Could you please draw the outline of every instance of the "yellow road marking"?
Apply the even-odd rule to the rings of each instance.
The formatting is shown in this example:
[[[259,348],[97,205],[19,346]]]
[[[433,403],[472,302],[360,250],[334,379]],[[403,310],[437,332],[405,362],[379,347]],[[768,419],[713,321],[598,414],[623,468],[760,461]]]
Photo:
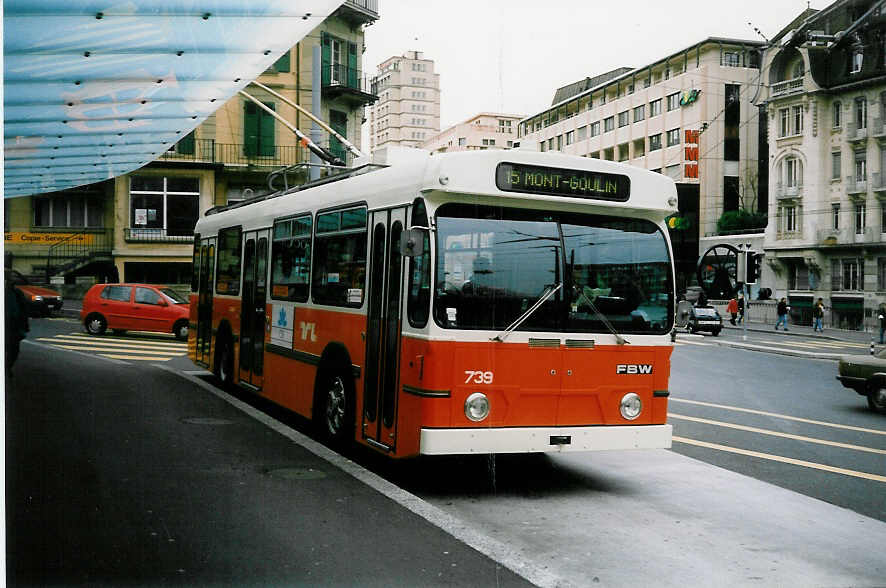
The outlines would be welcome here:
[[[168,361],[174,358],[173,357],[163,356],[154,356],[144,357],[101,353],[100,355],[107,358],[126,360],[157,361]]]
[[[106,341],[102,339],[94,338],[79,338],[64,336],[57,336],[50,338],[38,338],[38,340],[51,343],[56,342],[89,345],[98,345],[112,347],[137,347],[152,348],[160,350],[179,351],[184,351],[188,348],[183,344],[170,344],[135,341],[131,341],[126,343],[110,340]]]
[[[89,350],[98,352],[99,354],[103,354],[103,352],[125,352],[145,356],[143,355],[158,357],[175,357],[185,355],[182,353],[178,353],[158,351],[140,350],[120,349],[95,346],[77,346],[56,344],[52,344],[51,346],[64,349],[75,350]]]
[[[842,429],[882,435],[886,435],[886,430],[878,430],[827,422],[808,419],[781,414],[718,404],[692,400],[676,398],[671,396],[668,401],[673,402],[684,403],[747,413],[773,417],[800,422]]]
[[[682,443],[722,451],[784,463],[860,478],[881,482],[886,482],[886,476],[852,470],[781,456],[753,451],[681,437],[675,436],[671,440]]]
[[[97,336],[81,332],[74,332],[67,334],[56,335],[59,336],[67,336],[84,339],[97,339],[126,342],[129,341],[143,341],[147,343],[179,345],[186,344],[186,341],[180,341],[170,334],[167,337],[162,334],[154,332],[148,332],[128,331],[137,337],[101,335]],[[138,333],[146,336],[149,338],[137,338]]]
[[[757,433],[812,443],[850,449],[866,452],[881,454],[886,454],[886,450],[845,443],[831,441],[798,435],[783,433],[776,431],[742,425],[672,413],[668,413],[668,418],[672,419],[684,420],[739,430]]]

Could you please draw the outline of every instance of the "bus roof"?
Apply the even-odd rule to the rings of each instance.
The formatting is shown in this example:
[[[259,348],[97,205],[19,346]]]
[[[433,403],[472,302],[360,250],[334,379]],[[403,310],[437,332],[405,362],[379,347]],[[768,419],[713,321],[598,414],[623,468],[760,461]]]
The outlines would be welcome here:
[[[421,194],[439,192],[496,198],[504,206],[526,206],[530,202],[537,202],[538,206],[589,211],[605,214],[617,214],[629,210],[660,219],[677,212],[677,193],[673,180],[663,175],[626,164],[549,152],[543,153],[523,149],[474,151],[432,154],[424,150],[404,148],[389,148],[376,155],[375,162],[386,166],[354,175],[343,174],[341,179],[332,181],[326,180],[260,199],[255,202],[217,209],[198,220],[195,232],[203,235],[214,234],[221,228],[240,225],[246,230],[271,226],[276,218],[352,204],[366,202],[370,210],[408,204]],[[575,170],[628,178],[629,191],[624,202],[611,200],[546,193],[530,193],[500,189],[496,179],[496,171],[500,163],[556,170]]]

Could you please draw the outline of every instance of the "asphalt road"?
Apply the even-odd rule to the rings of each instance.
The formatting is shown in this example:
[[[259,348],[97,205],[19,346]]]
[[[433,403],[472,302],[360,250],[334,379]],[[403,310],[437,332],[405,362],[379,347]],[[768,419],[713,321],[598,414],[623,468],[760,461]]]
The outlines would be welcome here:
[[[869,413],[862,399],[834,380],[835,363],[720,347],[710,338],[682,338],[674,350],[670,405],[675,433],[674,450],[555,455],[435,458],[393,465],[364,450],[348,451],[348,460],[305,451],[304,424],[245,394],[233,399],[187,373],[196,371],[183,352],[161,336],[102,337],[103,348],[80,336],[75,321],[37,319],[7,397],[7,413],[38,415],[9,421],[7,449],[8,568],[13,584],[123,584],[519,585],[528,581],[544,586],[881,585],[886,577],[884,505],[884,417]]]

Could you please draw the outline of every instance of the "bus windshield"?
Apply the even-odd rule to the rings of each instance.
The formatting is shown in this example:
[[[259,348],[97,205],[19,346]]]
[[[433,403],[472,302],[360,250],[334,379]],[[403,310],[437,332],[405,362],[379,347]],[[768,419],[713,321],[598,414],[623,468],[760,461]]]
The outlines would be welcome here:
[[[549,289],[563,285],[521,323],[518,330],[589,333],[608,333],[607,320],[619,333],[642,334],[664,334],[671,330],[673,319],[673,305],[671,261],[665,237],[655,224],[646,220],[597,215],[458,204],[446,204],[437,213],[436,288],[433,307],[435,321],[444,328],[501,330],[506,328],[544,296]]]

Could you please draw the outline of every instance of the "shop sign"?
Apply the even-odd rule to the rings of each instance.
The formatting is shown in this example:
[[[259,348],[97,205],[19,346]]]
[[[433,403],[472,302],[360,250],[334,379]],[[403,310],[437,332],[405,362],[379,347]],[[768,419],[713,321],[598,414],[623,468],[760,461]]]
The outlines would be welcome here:
[[[64,241],[71,243],[86,245],[93,245],[95,240],[95,235],[90,233],[43,233],[21,232],[5,232],[4,244],[7,246],[12,245],[52,245]]]

